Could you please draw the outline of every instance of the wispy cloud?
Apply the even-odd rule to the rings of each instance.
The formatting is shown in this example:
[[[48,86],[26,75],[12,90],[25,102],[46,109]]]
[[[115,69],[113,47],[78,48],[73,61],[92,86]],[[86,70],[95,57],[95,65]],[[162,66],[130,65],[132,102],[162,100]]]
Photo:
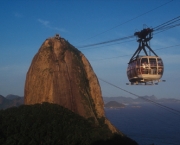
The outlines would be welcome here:
[[[38,23],[39,22],[46,27],[49,27],[49,21],[44,20],[40,19],[38,19]]]
[[[42,24],[44,26],[50,29],[52,29],[63,32],[67,32],[65,29],[56,27],[50,25],[50,22],[46,20],[38,19],[38,22]]]
[[[23,15],[17,12],[15,12],[14,15],[15,17],[19,18],[23,17]]]

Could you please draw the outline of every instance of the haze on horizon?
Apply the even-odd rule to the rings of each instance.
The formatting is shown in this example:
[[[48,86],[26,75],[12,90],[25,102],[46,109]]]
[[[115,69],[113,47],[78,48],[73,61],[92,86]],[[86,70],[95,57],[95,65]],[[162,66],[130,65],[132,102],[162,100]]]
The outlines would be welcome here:
[[[149,96],[153,95],[159,98],[173,98],[180,99],[180,79],[179,75],[180,67],[180,43],[179,41],[180,27],[176,27],[158,34],[154,34],[150,44],[153,50],[160,49],[160,50],[155,51],[163,60],[165,67],[164,74],[162,78],[166,80],[165,84],[160,82],[158,86],[125,86],[128,81],[126,74],[127,64],[132,54],[133,54],[139,45],[134,37],[134,41],[122,42],[121,41],[115,45],[104,45],[96,47],[91,47],[87,49],[81,49],[80,46],[106,41],[133,35],[135,31],[139,31],[143,29],[143,25],[149,27],[154,27],[159,25],[180,15],[179,4],[180,6],[180,1],[176,0],[152,1],[149,0],[145,1],[141,0],[137,1],[126,0],[118,1],[119,0],[111,1],[106,0],[102,1],[71,1],[66,1],[0,1],[1,16],[0,38],[1,42],[0,47],[1,51],[0,56],[0,94],[4,96],[11,94],[22,96],[24,95],[24,86],[26,75],[32,60],[42,44],[47,38],[52,37],[57,33],[67,40],[84,54],[90,62],[98,78],[101,78],[109,82],[140,96],[149,95]],[[100,81],[103,96],[110,97],[117,96],[135,97]]]

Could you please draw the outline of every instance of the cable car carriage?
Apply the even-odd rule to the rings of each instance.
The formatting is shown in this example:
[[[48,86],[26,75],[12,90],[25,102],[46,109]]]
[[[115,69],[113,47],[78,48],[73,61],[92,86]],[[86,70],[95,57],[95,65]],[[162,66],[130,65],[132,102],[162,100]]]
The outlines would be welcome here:
[[[139,42],[139,46],[138,48],[131,58],[128,64],[127,73],[127,75],[131,85],[137,84],[135,85],[141,84],[150,85],[155,84],[159,84],[157,83],[161,81],[160,80],[163,74],[164,68],[163,62],[161,58],[151,49],[147,42],[151,40],[152,39],[152,35],[153,29],[147,28],[148,29],[143,29],[143,30],[139,32],[135,32],[134,35],[138,37],[137,43],[138,42]],[[149,49],[149,53],[153,53],[154,55],[155,56],[148,55],[146,48]],[[140,55],[140,52],[143,50],[145,54],[144,56]],[[129,85],[129,83],[126,84]],[[163,81],[165,81],[164,79]]]

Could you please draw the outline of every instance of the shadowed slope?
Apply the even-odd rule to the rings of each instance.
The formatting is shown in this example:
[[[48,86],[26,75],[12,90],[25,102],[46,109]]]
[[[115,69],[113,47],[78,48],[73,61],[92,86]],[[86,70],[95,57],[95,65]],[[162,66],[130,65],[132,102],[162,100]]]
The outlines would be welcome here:
[[[123,136],[116,134],[112,134],[108,127],[102,119],[101,122],[98,126],[93,119],[87,119],[59,105],[55,104],[45,103],[41,103],[43,104],[25,105],[21,106],[17,108],[10,108],[6,110],[0,110],[0,145],[15,145],[19,144],[26,145],[41,145],[39,144],[46,145],[93,145],[97,144],[118,145],[138,145],[134,141],[130,139],[125,136]]]

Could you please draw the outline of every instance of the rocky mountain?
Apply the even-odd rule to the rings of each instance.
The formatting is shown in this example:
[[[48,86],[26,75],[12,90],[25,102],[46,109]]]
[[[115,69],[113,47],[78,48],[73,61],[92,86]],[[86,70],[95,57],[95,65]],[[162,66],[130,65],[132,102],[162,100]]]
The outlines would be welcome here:
[[[124,104],[116,102],[117,101],[111,101],[107,103],[106,103],[104,107],[107,108],[124,108],[126,106]]]
[[[45,102],[53,103],[58,104],[86,118],[94,118],[98,124],[100,119],[105,117],[104,109],[104,105],[102,97],[101,90],[98,80],[90,64],[84,55],[67,41],[57,35],[52,38],[46,39],[33,59],[30,67],[28,71],[26,76],[25,89],[25,104],[27,105]],[[117,131],[106,118],[106,123],[113,132]]]

